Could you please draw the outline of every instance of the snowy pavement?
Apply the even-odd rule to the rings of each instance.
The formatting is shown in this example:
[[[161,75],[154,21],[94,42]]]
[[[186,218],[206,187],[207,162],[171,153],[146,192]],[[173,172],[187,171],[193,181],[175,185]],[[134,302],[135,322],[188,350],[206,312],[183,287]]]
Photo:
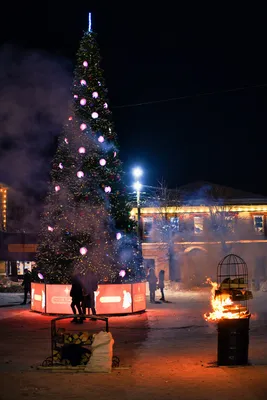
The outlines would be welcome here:
[[[167,298],[172,303],[148,304],[148,312],[141,314],[109,318],[110,330],[115,340],[114,354],[119,356],[123,369],[104,376],[96,374],[90,375],[67,373],[48,373],[36,371],[36,367],[50,354],[50,322],[52,317],[40,315],[29,311],[29,306],[5,308],[0,309],[1,326],[0,335],[0,370],[4,385],[2,390],[5,400],[27,396],[29,400],[38,397],[38,400],[49,400],[61,398],[81,400],[86,399],[91,392],[100,400],[122,399],[133,400],[144,398],[148,400],[164,399],[205,400],[213,399],[220,400],[242,398],[242,400],[265,399],[267,390],[267,293],[255,293],[254,298],[250,303],[252,315],[250,323],[250,335],[249,358],[252,366],[244,367],[216,367],[217,349],[217,339],[216,324],[204,322],[203,314],[210,310],[209,299],[210,293],[206,291],[192,292],[167,293]],[[92,327],[93,322],[83,325],[82,330],[93,329],[96,331],[102,329],[102,324],[98,322]],[[64,326],[70,330],[76,329],[65,321]],[[10,392],[10,387],[15,380],[18,384]]]

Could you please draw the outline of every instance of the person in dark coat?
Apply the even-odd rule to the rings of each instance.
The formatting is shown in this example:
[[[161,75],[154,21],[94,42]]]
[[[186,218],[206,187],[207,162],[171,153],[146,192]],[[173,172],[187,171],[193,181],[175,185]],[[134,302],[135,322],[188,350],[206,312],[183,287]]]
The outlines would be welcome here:
[[[147,279],[149,283],[150,299],[150,303],[155,303],[155,293],[157,286],[157,278],[155,274],[155,272],[153,268],[150,268],[147,278]]]
[[[164,302],[165,302],[164,289],[165,285],[164,284],[164,279],[165,271],[163,270],[162,269],[159,273],[158,288],[159,288],[161,292],[161,296],[160,300]]]
[[[72,285],[70,293],[70,295],[72,298],[71,307],[74,315],[76,315],[77,314],[76,309],[81,316],[82,312],[81,304],[83,300],[83,295],[82,286],[78,274],[74,274],[72,278]],[[76,323],[81,323],[84,321],[81,319],[78,320],[76,316],[75,316],[71,322]]]
[[[92,310],[92,314],[96,316],[95,303],[95,297],[94,292],[97,291],[98,285],[98,283],[96,275],[90,270],[89,270],[81,277],[81,281],[83,292],[83,300],[82,304],[83,314],[87,315],[86,314],[87,307],[90,314],[90,309]]]
[[[27,301],[27,298],[28,292],[31,296],[31,283],[32,279],[30,271],[27,269],[24,270],[24,275],[22,285],[24,288],[24,299],[23,303],[20,304],[25,305]]]

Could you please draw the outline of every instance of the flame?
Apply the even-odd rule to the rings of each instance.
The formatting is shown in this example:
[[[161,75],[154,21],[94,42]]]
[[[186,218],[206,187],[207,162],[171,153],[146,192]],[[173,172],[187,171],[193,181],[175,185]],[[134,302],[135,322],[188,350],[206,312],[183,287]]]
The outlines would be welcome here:
[[[222,294],[215,297],[215,291],[220,287],[217,283],[212,281],[209,277],[207,281],[212,287],[210,300],[213,311],[208,313],[203,314],[206,321],[217,321],[223,319],[230,319],[247,318],[248,314],[247,310],[239,304],[234,304],[229,294]]]

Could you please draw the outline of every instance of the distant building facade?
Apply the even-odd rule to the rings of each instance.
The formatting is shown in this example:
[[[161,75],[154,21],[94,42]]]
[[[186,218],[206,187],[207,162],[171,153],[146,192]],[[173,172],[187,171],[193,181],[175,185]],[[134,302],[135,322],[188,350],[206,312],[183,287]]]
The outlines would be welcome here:
[[[186,287],[190,287],[202,285],[208,277],[216,280],[217,265],[225,254],[234,253],[244,258],[248,266],[249,278],[254,281],[257,286],[262,282],[267,280],[267,198],[206,182],[198,182],[194,184],[184,186],[174,191],[170,190],[166,192],[162,199],[150,200],[141,206],[142,248],[146,267],[154,267],[157,275],[161,269],[165,270],[166,279],[182,282]],[[132,218],[137,219],[137,208],[133,208],[131,212]]]

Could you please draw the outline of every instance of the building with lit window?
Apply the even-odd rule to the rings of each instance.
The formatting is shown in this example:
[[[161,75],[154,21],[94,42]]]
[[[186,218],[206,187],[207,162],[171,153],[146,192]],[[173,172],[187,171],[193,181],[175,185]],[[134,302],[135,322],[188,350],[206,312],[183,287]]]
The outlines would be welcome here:
[[[179,188],[174,191],[168,190],[166,196],[161,199],[145,201],[141,207],[142,247],[146,267],[154,267],[157,275],[161,269],[165,270],[166,279],[182,282],[187,287],[198,286],[204,283],[207,277],[216,278],[217,265],[223,256],[230,253],[234,253],[244,258],[248,266],[250,279],[255,281],[256,286],[267,279],[267,198],[249,193],[205,182],[199,182]],[[137,219],[137,208],[133,208],[131,212],[132,218]]]

